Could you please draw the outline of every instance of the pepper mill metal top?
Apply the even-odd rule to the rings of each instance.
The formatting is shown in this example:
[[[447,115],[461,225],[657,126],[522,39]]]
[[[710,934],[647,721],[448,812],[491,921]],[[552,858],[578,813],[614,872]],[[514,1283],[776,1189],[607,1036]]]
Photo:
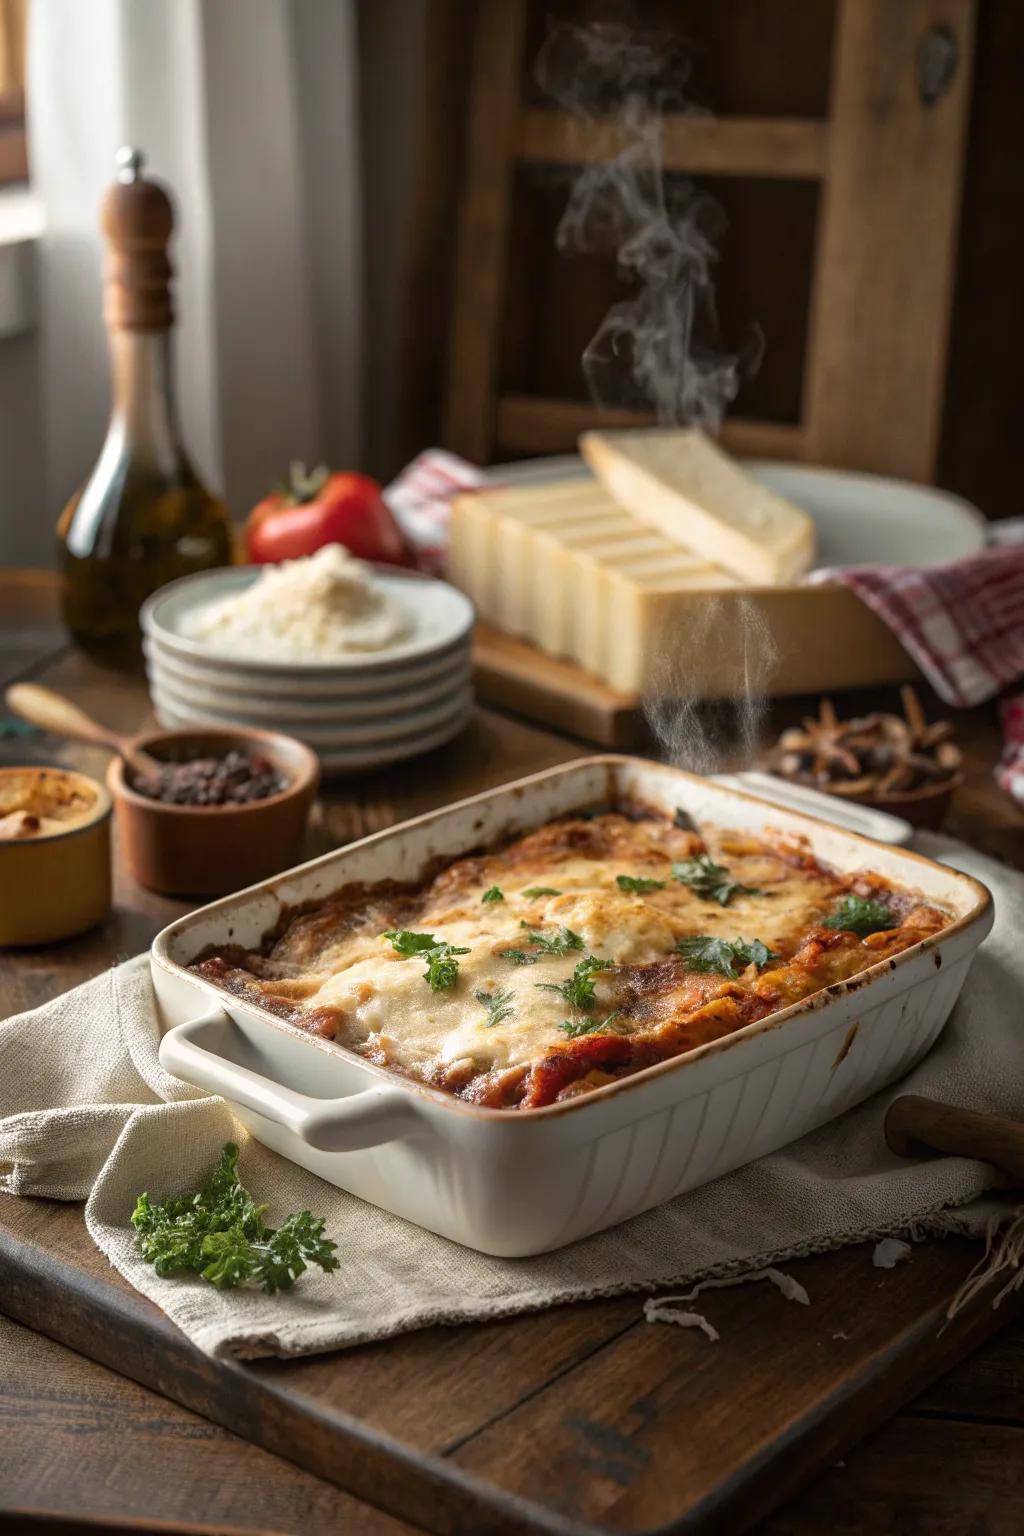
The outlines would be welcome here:
[[[117,168],[117,180],[122,183],[129,184],[141,179],[145,163],[144,153],[140,149],[130,146],[123,146],[117,152],[115,158],[115,164]]]

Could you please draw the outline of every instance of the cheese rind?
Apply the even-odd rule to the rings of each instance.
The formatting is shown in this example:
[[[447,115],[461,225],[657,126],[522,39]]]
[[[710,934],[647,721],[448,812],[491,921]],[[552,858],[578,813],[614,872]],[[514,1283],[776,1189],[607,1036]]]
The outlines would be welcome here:
[[[782,585],[808,570],[815,556],[815,531],[811,517],[752,478],[697,429],[656,429],[582,434],[579,444],[583,457],[614,499],[641,521],[662,531],[668,538],[714,562],[753,585]]]

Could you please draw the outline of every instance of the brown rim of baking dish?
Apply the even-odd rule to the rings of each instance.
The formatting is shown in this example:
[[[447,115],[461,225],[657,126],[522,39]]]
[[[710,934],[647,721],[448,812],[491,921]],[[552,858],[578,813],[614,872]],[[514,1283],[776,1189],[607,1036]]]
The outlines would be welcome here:
[[[80,779],[96,792],[96,805],[87,820],[61,831],[34,833],[27,837],[14,839],[0,838],[0,852],[9,847],[22,847],[52,842],[78,835],[88,831],[111,816],[113,806],[111,793],[102,782],[76,769],[67,769],[57,765],[7,765],[0,767],[0,778],[16,774],[58,774],[67,778]]]
[[[896,849],[860,833],[850,832],[807,812],[785,811],[787,815],[796,816],[892,857],[948,872],[950,879],[968,886],[976,897],[972,908],[940,931],[844,980],[833,983],[719,1039],[700,1045],[565,1101],[528,1109],[497,1109],[468,1103],[455,1095],[376,1064],[337,1042],[319,1037],[198,975],[157,948],[167,933],[190,924],[199,914],[259,893],[274,894],[273,886],[298,872],[303,866],[211,903],[175,921],[156,938],[150,954],[162,968],[181,976],[218,1003],[229,1018],[231,1007],[333,1056],[338,1054],[387,1084],[400,1086],[454,1112],[479,1119],[508,1122],[560,1115],[600,1103],[637,1085],[729,1049],[740,1042],[773,1031],[798,1014],[818,1012],[874,981],[937,949],[979,921],[993,908],[991,892],[973,876],[903,847]],[[638,765],[676,774],[685,780],[700,782],[702,777],[669,765],[629,755],[597,755],[573,760],[450,803],[309,861],[314,865],[372,841],[398,835],[414,825],[434,821],[440,813],[466,807],[504,792],[522,792],[534,784],[569,770],[602,765],[608,769],[610,788],[614,788],[614,772],[617,767]],[[767,813],[779,810],[751,794],[725,785],[714,787],[724,794],[756,805]],[[453,853],[452,860],[466,855]]]

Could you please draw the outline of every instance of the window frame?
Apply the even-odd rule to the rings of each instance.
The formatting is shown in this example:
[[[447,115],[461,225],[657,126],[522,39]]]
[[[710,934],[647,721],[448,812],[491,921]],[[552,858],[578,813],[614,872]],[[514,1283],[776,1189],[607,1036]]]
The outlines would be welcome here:
[[[27,181],[29,173],[25,119],[25,47],[28,0],[0,0],[0,187]]]

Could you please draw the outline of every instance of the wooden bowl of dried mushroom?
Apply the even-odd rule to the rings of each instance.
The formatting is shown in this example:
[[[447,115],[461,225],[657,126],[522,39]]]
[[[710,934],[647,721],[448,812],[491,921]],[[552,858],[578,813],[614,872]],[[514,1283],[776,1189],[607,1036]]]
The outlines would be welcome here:
[[[918,827],[938,827],[945,816],[954,789],[962,782],[962,755],[953,738],[954,728],[949,721],[928,722],[914,690],[906,685],[902,690],[903,716],[879,712],[840,721],[830,700],[823,700],[817,718],[806,718],[801,726],[785,730],[768,757],[767,767],[780,777],[898,815]]]

